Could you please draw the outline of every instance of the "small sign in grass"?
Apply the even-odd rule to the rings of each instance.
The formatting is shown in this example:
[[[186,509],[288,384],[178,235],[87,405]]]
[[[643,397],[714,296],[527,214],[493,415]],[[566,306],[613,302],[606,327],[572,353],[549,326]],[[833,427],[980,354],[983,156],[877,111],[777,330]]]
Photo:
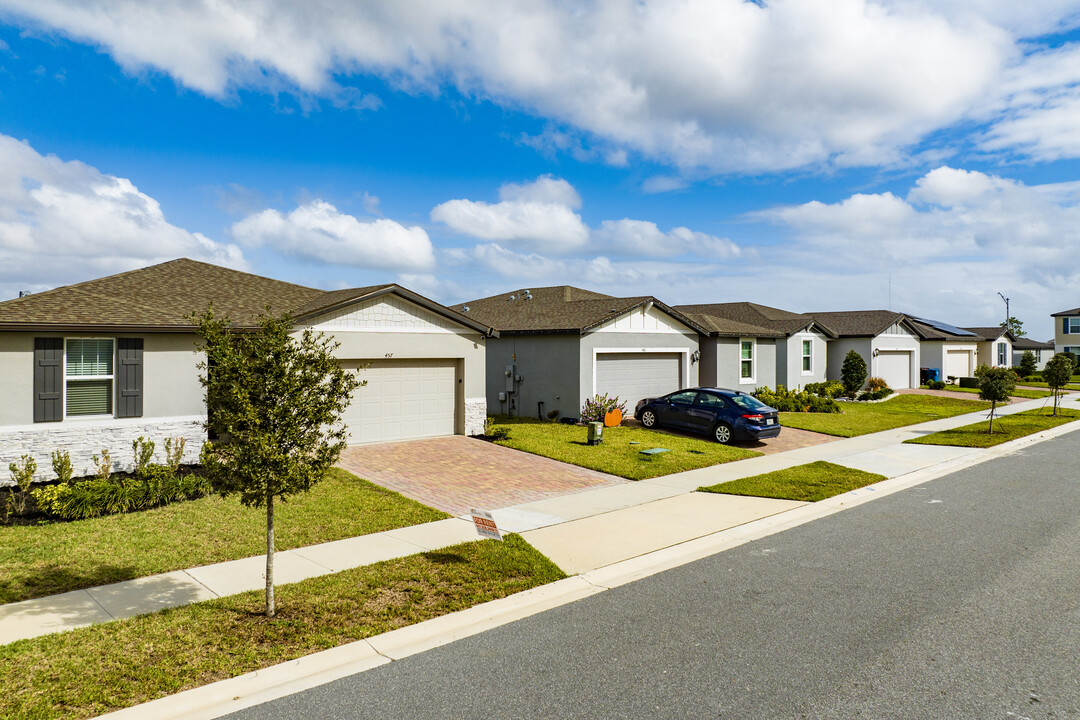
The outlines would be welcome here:
[[[698,488],[703,492],[784,499],[808,502],[814,502],[884,480],[884,476],[822,461],[810,463],[759,475],[742,478],[712,486]]]
[[[992,434],[988,432],[989,422],[985,421],[934,433],[918,438],[908,439],[905,443],[980,448],[991,447],[1080,419],[1080,411],[1059,408],[1057,417],[1053,416],[1051,410],[1047,409],[1030,410],[1003,416],[997,416]]]

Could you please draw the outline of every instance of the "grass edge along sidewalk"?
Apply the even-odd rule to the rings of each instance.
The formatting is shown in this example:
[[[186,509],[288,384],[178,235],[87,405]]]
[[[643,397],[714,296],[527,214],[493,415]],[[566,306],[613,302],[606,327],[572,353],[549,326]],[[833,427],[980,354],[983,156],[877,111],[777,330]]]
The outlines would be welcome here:
[[[711,486],[701,487],[697,491],[715,493],[793,500],[805,502],[814,502],[885,480],[885,476],[823,461],[817,461],[758,475],[741,478]]]
[[[939,445],[962,447],[987,448],[1066,424],[1080,419],[1080,410],[1059,408],[1057,417],[1052,415],[1052,409],[1040,408],[994,417],[994,434],[988,434],[989,420],[983,421],[960,427],[933,433],[903,441],[910,444]]]
[[[241,506],[237,500],[212,496],[153,509],[75,521],[0,527],[0,605],[200,566],[265,554],[265,510]],[[279,505],[276,532],[277,549],[281,551],[444,519],[450,516],[337,468],[308,492]]]
[[[976,400],[915,394],[904,394],[882,402],[872,403],[846,402],[841,404],[842,413],[780,413],[781,425],[841,437],[854,437],[989,409],[990,403]]]
[[[517,535],[508,534],[503,542],[491,540],[467,543],[278,587],[279,614],[270,620],[263,615],[263,591],[255,591],[0,646],[0,718],[80,718],[91,717],[239,675],[494,600],[567,577],[557,566]]]

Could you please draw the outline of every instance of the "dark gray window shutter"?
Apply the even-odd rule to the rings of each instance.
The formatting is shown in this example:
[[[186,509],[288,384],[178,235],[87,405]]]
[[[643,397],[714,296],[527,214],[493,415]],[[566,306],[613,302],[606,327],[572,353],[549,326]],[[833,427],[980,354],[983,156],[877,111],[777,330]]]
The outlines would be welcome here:
[[[54,422],[63,420],[62,398],[63,368],[63,353],[64,347],[63,338],[34,338],[34,393],[33,416],[34,422]]]
[[[1064,316],[1063,321],[1063,334],[1069,334],[1070,327],[1069,318]]]
[[[143,413],[143,338],[119,338],[117,342],[117,357],[116,378],[117,390],[116,417],[141,417]]]

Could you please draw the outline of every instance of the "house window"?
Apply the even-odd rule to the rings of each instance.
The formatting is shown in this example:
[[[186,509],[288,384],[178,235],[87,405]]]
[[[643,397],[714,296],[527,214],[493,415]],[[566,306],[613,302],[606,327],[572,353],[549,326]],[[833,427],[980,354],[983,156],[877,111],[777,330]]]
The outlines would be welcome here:
[[[802,340],[802,371],[805,373],[812,373],[812,340]]]
[[[754,341],[744,339],[740,341],[740,381],[746,383],[754,382]]]
[[[1064,334],[1080,334],[1080,317],[1069,317],[1067,318],[1063,318],[1063,328]]]
[[[1071,353],[1074,355],[1080,356],[1080,346],[1066,346],[1063,348],[1063,352]]]
[[[94,339],[72,338],[66,340],[65,357],[65,416],[112,415],[114,369],[113,339]]]
[[[997,344],[997,365],[1002,366],[1008,365],[1007,364],[1006,356],[1007,352],[1007,344],[1003,342]]]

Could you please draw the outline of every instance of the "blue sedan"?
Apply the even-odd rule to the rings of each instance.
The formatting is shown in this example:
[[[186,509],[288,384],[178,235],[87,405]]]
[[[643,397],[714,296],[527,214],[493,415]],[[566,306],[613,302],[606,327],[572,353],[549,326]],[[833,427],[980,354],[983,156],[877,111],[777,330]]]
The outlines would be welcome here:
[[[640,401],[635,410],[635,418],[648,428],[667,427],[710,434],[718,443],[726,444],[737,438],[756,440],[779,436],[781,428],[776,410],[762,403],[752,396],[738,391],[716,388],[695,388],[682,390],[657,398],[648,398]]]

